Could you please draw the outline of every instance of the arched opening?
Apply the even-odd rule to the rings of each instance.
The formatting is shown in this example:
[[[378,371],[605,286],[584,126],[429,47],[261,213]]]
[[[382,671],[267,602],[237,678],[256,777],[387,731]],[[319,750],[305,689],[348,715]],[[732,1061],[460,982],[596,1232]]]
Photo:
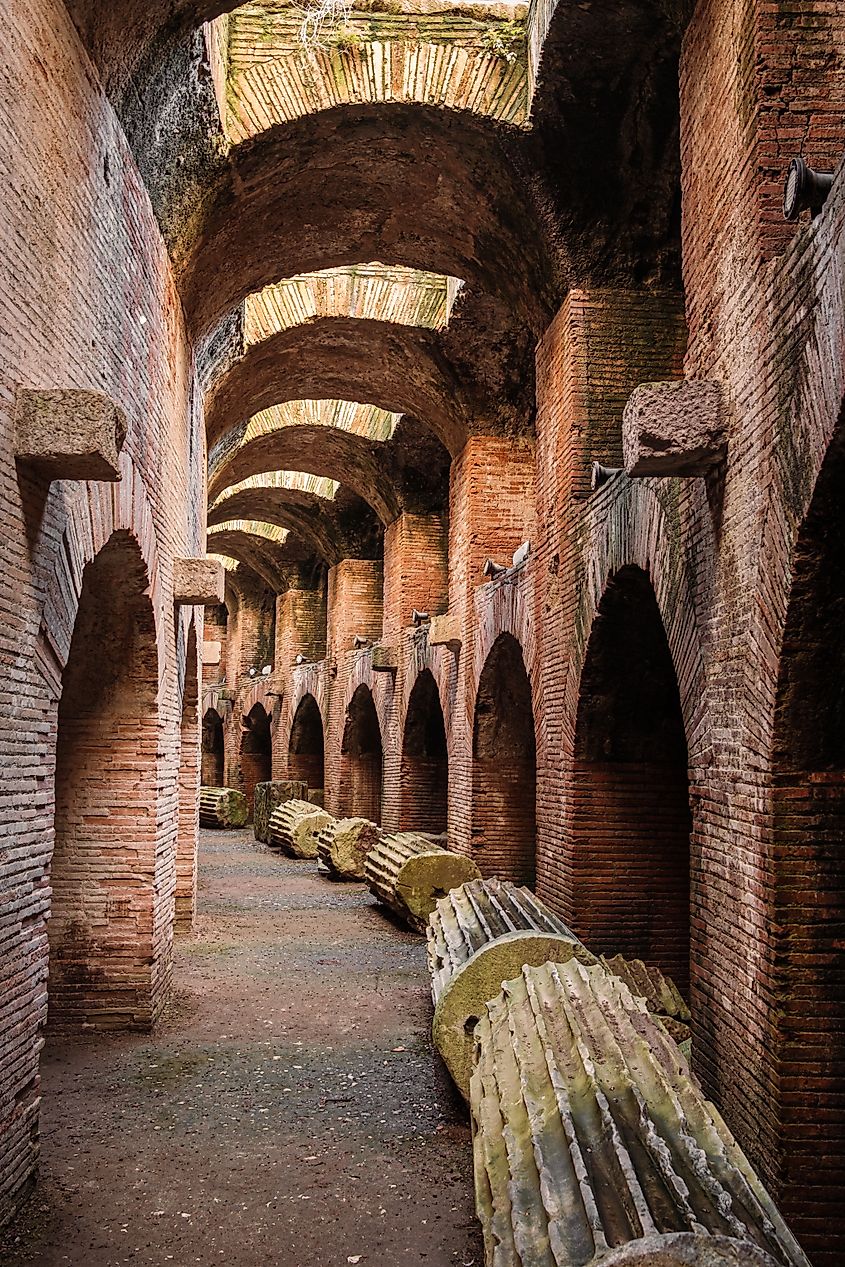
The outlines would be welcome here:
[[[648,575],[637,567],[624,567],[610,580],[596,614],[581,675],[570,798],[570,829],[573,921],[575,929],[593,951],[625,954],[655,965],[673,977],[682,992],[689,988],[689,854],[690,820],[687,745],[675,671],[660,612]]]
[[[313,695],[307,693],[300,702],[295,712],[289,740],[288,777],[292,780],[299,780],[305,782],[309,790],[320,790],[324,788],[324,728],[319,708]]]
[[[430,671],[425,669],[417,678],[410,696],[404,730],[400,778],[400,830],[415,830],[437,834],[445,832],[447,824],[448,760],[445,726],[437,685]]]
[[[472,853],[484,876],[495,874],[532,887],[536,877],[536,751],[531,689],[519,643],[510,634],[502,634],[495,641],[482,670],[476,699],[473,734]]]
[[[845,1026],[845,624],[845,507],[841,496],[845,469],[845,437],[835,440],[821,471],[813,501],[799,536],[793,562],[793,580],[780,661],[772,761],[773,797],[772,1006],[775,1030],[773,1082],[777,1101],[779,1196],[784,1213],[816,1267],[833,1267],[845,1258]]]
[[[341,749],[340,774],[340,807],[343,814],[362,817],[378,824],[381,820],[382,786],[382,741],[377,713],[370,689],[362,684],[356,689],[347,710]]]
[[[206,787],[219,787],[224,785],[224,739],[223,720],[215,708],[210,708],[204,713],[202,729],[201,766],[201,784]]]
[[[150,1027],[164,984],[160,965],[167,952],[169,920],[162,920],[160,906],[170,893],[157,874],[158,663],[155,625],[146,569],[135,540],[126,532],[116,532],[83,572],[82,589],[59,703],[55,787],[55,839],[50,878],[52,898],[48,929],[50,952],[50,1022],[73,1026],[85,1024],[142,1029]]]
[[[270,717],[261,703],[256,703],[244,718],[240,749],[240,770],[242,790],[247,799],[250,817],[253,811],[255,787],[257,783],[270,781],[272,774],[272,745]]]
[[[197,867],[198,803],[200,776],[199,675],[195,624],[192,619],[189,629],[185,655],[185,670],[180,738],[179,797],[176,860],[176,878],[174,926],[178,930],[190,931],[194,917]]]

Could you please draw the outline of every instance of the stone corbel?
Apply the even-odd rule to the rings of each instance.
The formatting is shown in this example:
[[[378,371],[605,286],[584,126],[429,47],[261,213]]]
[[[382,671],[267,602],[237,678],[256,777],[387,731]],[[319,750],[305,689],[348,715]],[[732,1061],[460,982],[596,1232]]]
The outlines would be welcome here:
[[[457,652],[461,646],[460,625],[458,615],[454,613],[446,613],[432,617],[429,628],[428,641],[429,646],[444,645]]]
[[[371,650],[371,664],[373,671],[382,672],[396,672],[398,668],[398,649],[394,646],[388,646],[376,643]]]
[[[15,411],[15,458],[18,463],[32,466],[52,480],[107,481],[120,481],[119,456],[127,433],[127,421],[123,410],[107,395],[94,391],[71,389],[32,390],[22,389],[17,392]]]
[[[673,382],[655,382],[643,384],[632,393],[623,412],[623,456],[625,472],[632,477],[694,477],[707,475],[725,459],[727,444],[721,384],[717,381],[689,380]]]
[[[204,558],[174,558],[174,601],[177,605],[198,606],[212,606],[222,604],[224,600],[225,578],[225,571],[222,564],[215,560]]]

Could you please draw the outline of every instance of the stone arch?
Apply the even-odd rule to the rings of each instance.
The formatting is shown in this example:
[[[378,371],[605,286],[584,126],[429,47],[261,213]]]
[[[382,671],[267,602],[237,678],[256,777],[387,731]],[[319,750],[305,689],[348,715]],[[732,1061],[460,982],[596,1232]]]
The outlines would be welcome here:
[[[471,832],[472,854],[484,875],[496,874],[520,883],[533,885],[536,873],[536,748],[531,686],[519,642],[509,632],[498,635],[480,673],[474,712],[472,750],[472,809]]]
[[[416,830],[438,834],[445,832],[447,826],[448,796],[448,754],[445,724],[438,686],[430,670],[426,668],[418,674],[409,698],[405,714],[400,770],[399,830]]]
[[[655,964],[671,975],[682,990],[689,989],[690,893],[690,814],[687,743],[676,675],[663,622],[650,579],[644,570],[628,565],[612,575],[596,612],[581,672],[567,810],[571,876],[571,900],[575,930],[595,952],[620,953]]]
[[[272,751],[271,716],[261,702],[256,702],[243,717],[239,753],[239,765],[242,790],[247,799],[250,817],[253,811],[255,787],[257,783],[270,781],[272,777]]]
[[[288,777],[292,780],[300,780],[305,782],[309,790],[323,790],[325,785],[325,739],[323,721],[319,707],[313,694],[306,692],[298,702],[291,727],[288,749]]]
[[[380,824],[382,808],[383,753],[381,731],[377,709],[369,686],[363,683],[355,689],[347,708],[341,745],[339,791],[340,810],[342,814],[367,818]]]
[[[225,748],[223,719],[215,707],[209,707],[203,716],[202,731],[201,775],[202,786],[222,787],[224,781],[224,760]]]
[[[51,1020],[65,1027],[83,1024],[149,1029],[163,994],[156,989],[169,939],[162,936],[156,879],[158,795],[158,650],[149,574],[138,541],[126,530],[116,530],[83,569],[76,618],[64,668],[58,714],[55,791],[55,841],[51,866],[50,974],[49,987]]]
[[[196,891],[198,822],[198,798],[200,781],[201,751],[199,716],[199,661],[195,620],[191,618],[185,646],[185,662],[180,731],[180,751],[177,840],[176,851],[175,928],[190,931],[193,924]]]
[[[770,902],[771,1012],[773,1019],[773,1086],[776,1105],[778,1185],[782,1209],[815,1265],[833,1267],[845,1254],[845,1218],[841,1198],[845,1176],[845,753],[845,519],[841,488],[845,475],[845,429],[840,427],[824,462],[793,552],[793,578],[780,654],[772,748],[772,894]]]

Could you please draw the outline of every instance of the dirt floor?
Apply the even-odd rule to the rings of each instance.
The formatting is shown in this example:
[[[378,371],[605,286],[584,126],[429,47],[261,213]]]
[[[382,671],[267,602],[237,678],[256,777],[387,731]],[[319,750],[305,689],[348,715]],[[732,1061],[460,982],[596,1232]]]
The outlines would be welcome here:
[[[43,1057],[42,1170],[34,1195],[15,1223],[0,1234],[2,1266],[109,1267],[119,1264],[218,1264],[236,1267],[400,1267],[481,1267],[483,1256],[473,1208],[470,1140],[467,1116],[429,1042],[430,1005],[423,939],[396,926],[379,911],[362,885],[336,885],[317,876],[315,864],[285,859],[255,844],[248,832],[203,833],[200,857],[199,913],[194,935],[177,940],[174,1001],[154,1036],[49,1040]]]

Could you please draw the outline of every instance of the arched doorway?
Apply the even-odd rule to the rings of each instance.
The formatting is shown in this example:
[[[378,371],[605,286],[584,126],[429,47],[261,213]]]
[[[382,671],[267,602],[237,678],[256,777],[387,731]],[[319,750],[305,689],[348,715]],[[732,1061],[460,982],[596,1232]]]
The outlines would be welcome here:
[[[412,690],[408,705],[404,729],[400,776],[400,830],[415,830],[439,834],[445,832],[447,824],[448,758],[445,725],[437,685],[430,671],[426,669],[419,674]]]
[[[222,718],[215,708],[210,708],[204,713],[202,729],[201,782],[204,787],[219,787],[224,785],[224,734]]]
[[[290,732],[288,762],[288,777],[292,780],[304,781],[310,791],[324,789],[324,731],[322,719],[316,699],[309,693],[304,696],[297,707]]]
[[[188,931],[192,928],[195,907],[198,825],[198,800],[200,777],[199,674],[195,623],[192,619],[188,633],[185,655],[185,669],[180,737],[179,802],[176,861],[175,928]]]
[[[793,557],[793,580],[781,653],[772,757],[773,861],[771,1003],[775,1034],[772,1079],[777,1103],[779,1197],[784,1213],[816,1267],[833,1267],[845,1260],[845,1013],[845,508],[842,491],[845,474],[845,439],[836,438],[824,463]]]
[[[536,754],[531,688],[519,643],[510,634],[502,634],[495,640],[481,674],[476,698],[473,733],[472,827],[473,856],[484,876],[495,874],[533,887],[536,873]]]
[[[115,532],[100,552],[84,569],[81,594],[59,703],[55,785],[55,842],[51,866],[49,1005],[51,1023],[146,1029],[153,1019],[158,964],[167,945],[167,932],[154,931],[159,923],[157,874],[158,663],[155,626],[146,568],[135,539],[126,531]]]
[[[675,671],[660,612],[648,575],[637,567],[625,567],[610,580],[596,614],[581,675],[568,815],[571,858],[573,924],[576,931],[592,950],[640,958],[670,974],[683,992],[689,988],[689,856],[690,820],[687,745]]]
[[[356,690],[348,706],[341,748],[340,777],[340,805],[342,814],[366,818],[378,824],[381,820],[382,786],[382,743],[378,716],[370,689],[362,684]]]
[[[255,787],[257,783],[270,781],[272,773],[272,753],[271,720],[262,704],[256,703],[244,718],[240,749],[240,769],[243,792],[247,799],[250,817],[253,811]]]

